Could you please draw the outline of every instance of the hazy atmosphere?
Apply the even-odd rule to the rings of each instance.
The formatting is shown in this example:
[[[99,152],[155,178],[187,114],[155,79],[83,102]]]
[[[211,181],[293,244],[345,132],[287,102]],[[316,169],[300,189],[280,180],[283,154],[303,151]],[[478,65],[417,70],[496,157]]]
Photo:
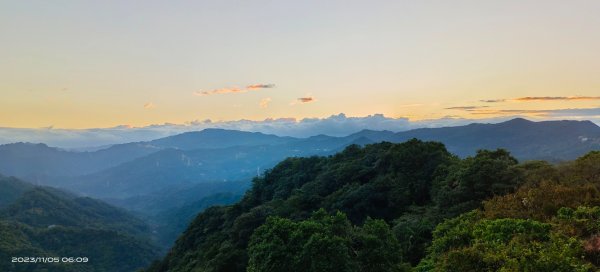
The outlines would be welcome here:
[[[276,1],[147,1],[143,3],[128,1],[2,1],[0,5],[0,57],[3,63],[0,67],[0,126],[24,128],[102,128],[122,125],[140,127],[163,123],[183,124],[210,119],[214,122],[245,120],[324,118],[342,113],[355,118],[381,113],[390,118],[407,118],[412,121],[446,118],[484,119],[502,116],[524,116],[540,119],[600,119],[600,22],[598,1]]]

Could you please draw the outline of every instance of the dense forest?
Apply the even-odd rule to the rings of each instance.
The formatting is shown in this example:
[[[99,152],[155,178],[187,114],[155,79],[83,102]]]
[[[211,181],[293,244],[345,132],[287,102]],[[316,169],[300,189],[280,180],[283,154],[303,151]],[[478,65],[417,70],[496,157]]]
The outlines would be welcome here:
[[[240,201],[232,205],[208,208],[196,217],[163,260],[154,263],[147,271],[593,271],[600,268],[600,152],[592,152],[574,161],[555,165],[542,161],[531,161],[520,163],[505,150],[480,150],[473,156],[462,159],[448,152],[442,143],[413,140],[397,144],[385,142],[363,146],[351,145],[338,154],[326,157],[288,158],[253,180],[253,184]]]
[[[90,198],[77,196],[54,188],[36,186],[11,177],[0,176],[0,244],[0,271],[118,271],[129,272],[147,265],[158,256],[158,249],[150,243],[150,229],[145,223],[122,210]],[[88,261],[51,263],[13,262],[13,257],[46,257],[87,258]]]

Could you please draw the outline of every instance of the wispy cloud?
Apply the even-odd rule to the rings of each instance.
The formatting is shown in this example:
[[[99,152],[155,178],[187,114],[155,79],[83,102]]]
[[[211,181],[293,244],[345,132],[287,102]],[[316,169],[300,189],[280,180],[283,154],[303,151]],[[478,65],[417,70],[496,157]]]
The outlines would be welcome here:
[[[146,103],[143,105],[144,109],[151,109],[155,108],[155,107],[154,103],[150,102],[149,102],[147,103]]]
[[[308,97],[301,97],[297,99],[298,102],[303,103],[309,103],[314,102],[317,100],[314,97],[310,96]]]
[[[268,98],[264,98],[260,100],[259,105],[262,108],[267,108],[271,102],[272,100],[269,96]]]
[[[493,115],[497,116],[514,115],[544,115],[553,110],[540,110],[518,109],[492,109],[487,106],[466,106],[464,107],[455,107],[447,108],[445,109],[461,110],[473,115]]]
[[[237,88],[222,88],[220,89],[216,89],[209,91],[198,91],[194,92],[194,95],[201,96],[205,96],[218,94],[237,93],[241,93],[246,92],[248,91],[243,89]]]
[[[246,86],[246,89],[250,90],[265,89],[271,88],[275,88],[275,84],[254,84]]]
[[[480,102],[489,103],[512,102],[519,102],[542,101],[575,101],[596,100],[600,100],[600,96],[529,96],[525,97],[521,97],[509,99],[495,99],[479,100]]]
[[[489,99],[485,100],[479,100],[480,102],[489,103],[497,103],[504,102],[507,100],[505,99]]]
[[[515,101],[563,101],[584,100],[600,100],[600,96],[544,96],[540,97],[523,97],[512,99]]]
[[[444,109],[449,110],[472,110],[477,109],[490,107],[488,106],[458,106],[456,107],[449,107]]]
[[[206,96],[219,94],[238,93],[245,93],[249,91],[256,91],[262,89],[275,88],[275,84],[251,84],[253,85],[249,85],[244,88],[234,87],[230,88],[226,88],[216,89],[208,91],[202,91],[202,90],[194,92],[193,94],[197,96]]]
[[[553,110],[548,112],[547,116],[551,117],[572,118],[576,117],[587,118],[591,118],[589,119],[595,118],[596,120],[600,119],[600,107],[596,107],[598,108],[575,108],[563,109]]]
[[[540,116],[547,115],[551,110],[529,110],[519,109],[489,110],[478,109],[474,110],[466,110],[468,111],[472,114],[477,115],[533,115]]]
[[[555,118],[578,119],[584,119],[586,118],[596,120],[600,117],[600,108],[570,108],[566,109],[462,109],[472,115],[489,116],[529,116],[534,117],[555,119]]]

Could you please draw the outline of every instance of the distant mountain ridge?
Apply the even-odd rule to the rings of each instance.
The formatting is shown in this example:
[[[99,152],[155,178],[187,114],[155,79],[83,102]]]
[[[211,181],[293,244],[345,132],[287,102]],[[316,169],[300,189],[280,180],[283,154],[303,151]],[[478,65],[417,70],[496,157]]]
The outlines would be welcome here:
[[[538,160],[561,161],[574,159],[592,150],[600,150],[600,127],[589,121],[553,121],[533,122],[522,118],[518,118],[497,124],[471,124],[466,126],[441,128],[419,129],[397,133],[394,141],[403,141],[413,138],[432,141],[439,141],[445,144],[449,151],[463,157],[471,155],[478,149],[488,149],[503,148],[508,150],[517,158],[521,160]]]
[[[429,141],[438,141],[444,143],[449,151],[462,157],[473,155],[477,149],[505,148],[520,160],[542,159],[556,162],[573,159],[592,150],[600,150],[600,127],[589,121],[554,121],[534,122],[519,118],[496,124],[483,124],[475,123],[463,126],[418,129],[400,132],[364,130],[344,137],[321,135],[305,138],[282,137],[260,133],[218,129],[207,129],[196,132],[189,132],[151,141],[117,145],[93,152],[69,152],[41,145],[19,143],[0,146],[0,172],[28,179],[41,184],[47,184],[102,198],[118,198],[123,199],[150,194],[174,186],[183,187],[206,182],[247,181],[286,157],[290,157],[334,154],[351,144],[362,145],[384,141],[398,143],[414,138]]]
[[[48,176],[73,176],[96,172],[158,151],[160,148],[143,143],[132,143],[116,145],[93,152],[79,152],[67,151],[41,144],[23,143],[15,143],[13,144],[0,145],[0,171],[6,175],[17,176],[28,180],[34,182],[41,180]]]
[[[265,134],[258,132],[249,132],[232,130],[218,129],[205,129],[201,131],[188,132],[154,140],[149,142],[149,144],[165,148],[175,148],[184,150],[203,149],[226,148],[236,146],[249,146],[268,145],[281,144],[298,139],[291,137],[282,137],[270,134]]]

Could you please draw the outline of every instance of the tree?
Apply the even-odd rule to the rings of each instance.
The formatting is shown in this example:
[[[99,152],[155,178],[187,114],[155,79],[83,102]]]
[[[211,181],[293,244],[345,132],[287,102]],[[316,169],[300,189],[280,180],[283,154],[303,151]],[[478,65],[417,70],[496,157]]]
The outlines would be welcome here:
[[[277,217],[269,217],[264,225],[256,229],[252,236],[248,250],[249,259],[247,271],[375,271],[402,271],[405,267],[400,263],[399,246],[398,242],[385,222],[380,220],[367,219],[362,227],[352,226],[344,214],[340,212],[330,216],[322,209],[313,214],[310,219],[297,222],[288,219]]]
[[[565,236],[553,230],[550,224],[533,220],[515,219],[510,218],[489,220],[483,219],[480,213],[474,211],[446,221],[438,226],[434,232],[434,239],[430,248],[430,254],[417,266],[417,271],[579,271],[591,271],[593,266],[582,259],[583,253],[583,243],[575,238]]]
[[[520,180],[519,172],[514,169],[518,162],[505,150],[499,149],[494,151],[480,150],[477,152],[476,156],[467,158],[459,163],[452,166],[449,170],[449,174],[437,181],[432,190],[434,191],[436,204],[442,209],[446,210],[451,215],[456,215],[481,206],[480,202],[492,196],[505,194],[514,190],[520,184]]]

